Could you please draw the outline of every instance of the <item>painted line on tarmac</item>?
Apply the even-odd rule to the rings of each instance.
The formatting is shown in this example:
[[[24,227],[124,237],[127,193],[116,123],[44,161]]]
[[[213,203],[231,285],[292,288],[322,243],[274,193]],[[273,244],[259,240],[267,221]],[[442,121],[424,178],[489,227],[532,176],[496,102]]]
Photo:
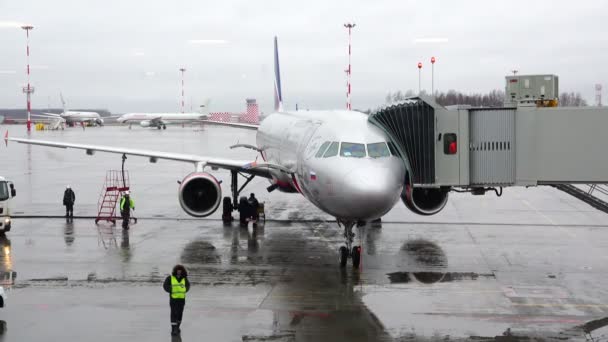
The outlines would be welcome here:
[[[608,228],[607,224],[561,224],[539,223],[514,223],[492,222],[476,222],[436,221],[382,221],[382,224],[397,224],[420,225],[455,225],[460,226],[464,225],[479,226],[510,226],[517,227],[521,226],[532,227],[569,227],[592,228]],[[136,217],[140,220],[160,220],[183,221],[212,221],[221,222],[221,219],[205,218],[171,217]],[[336,220],[312,219],[299,219],[295,220],[285,219],[273,219],[267,218],[265,222],[271,222],[275,223],[288,222],[319,223],[336,223]],[[65,219],[64,215],[12,215],[12,219]],[[96,219],[96,216],[74,216],[74,219]],[[117,218],[121,220],[123,218]]]

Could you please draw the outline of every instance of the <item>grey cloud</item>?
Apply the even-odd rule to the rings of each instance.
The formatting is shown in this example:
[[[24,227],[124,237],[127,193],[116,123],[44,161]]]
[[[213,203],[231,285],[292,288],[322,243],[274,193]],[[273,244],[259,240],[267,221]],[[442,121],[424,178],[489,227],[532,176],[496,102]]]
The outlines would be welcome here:
[[[443,90],[482,91],[503,87],[504,77],[514,67],[525,73],[555,73],[561,76],[561,89],[580,91],[592,103],[594,83],[603,83],[608,77],[604,62],[608,54],[603,47],[608,43],[602,27],[608,3],[600,1],[579,1],[575,7],[571,1],[526,1],[494,2],[470,0],[457,2],[439,1],[310,1],[300,2],[272,0],[268,1],[84,1],[0,0],[0,46],[4,47],[0,59],[0,70],[17,70],[13,73],[0,74],[1,107],[21,107],[25,99],[17,84],[25,84],[25,33],[21,29],[1,26],[3,22],[28,22],[33,24],[31,64],[49,68],[32,70],[32,83],[37,88],[32,101],[47,104],[47,98],[57,99],[60,88],[74,107],[106,107],[113,112],[179,110],[180,66],[186,67],[186,99],[192,99],[194,108],[207,97],[213,100],[211,110],[243,111],[246,97],[255,97],[266,112],[272,107],[272,36],[279,35],[285,102],[293,107],[298,102],[310,108],[343,108],[345,103],[346,31],[341,24],[350,20],[357,24],[353,32],[353,107],[363,109],[381,105],[388,90],[416,89],[418,84],[417,62],[423,61],[423,88],[430,89],[430,56],[436,56],[436,88]],[[424,43],[414,42],[422,38],[442,38],[448,41]],[[191,40],[208,40],[194,45]]]

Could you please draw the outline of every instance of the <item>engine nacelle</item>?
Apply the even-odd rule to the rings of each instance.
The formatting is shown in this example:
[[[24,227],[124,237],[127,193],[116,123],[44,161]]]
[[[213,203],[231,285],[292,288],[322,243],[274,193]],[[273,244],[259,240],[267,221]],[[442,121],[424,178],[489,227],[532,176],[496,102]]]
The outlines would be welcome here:
[[[407,183],[401,195],[401,199],[408,209],[420,215],[434,215],[441,211],[447,203],[449,190],[442,188],[415,188],[408,184]]]
[[[101,118],[95,120],[96,124],[100,126],[104,126],[104,120]]]
[[[184,211],[190,215],[196,217],[205,217],[215,212],[219,206],[222,197],[220,184],[216,178],[210,174],[202,172],[194,172],[185,177],[181,183],[179,190],[179,202]]]
[[[145,128],[150,127],[150,122],[149,120],[145,120],[140,122],[140,126]]]

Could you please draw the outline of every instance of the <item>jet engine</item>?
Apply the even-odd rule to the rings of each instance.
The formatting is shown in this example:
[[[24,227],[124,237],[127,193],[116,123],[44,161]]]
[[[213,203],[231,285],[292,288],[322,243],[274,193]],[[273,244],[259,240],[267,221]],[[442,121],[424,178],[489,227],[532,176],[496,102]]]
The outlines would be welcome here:
[[[205,217],[215,212],[220,204],[221,198],[221,187],[219,182],[213,175],[203,172],[194,172],[185,177],[180,184],[179,193],[179,201],[181,206],[186,213],[195,217]]]
[[[150,122],[149,120],[145,120],[140,122],[140,126],[145,128],[150,127]]]
[[[104,120],[101,118],[95,120],[97,125],[102,126],[104,126]]]
[[[401,195],[401,199],[408,209],[420,215],[434,215],[441,211],[447,203],[449,190],[444,188],[420,188],[413,187],[407,183]]]

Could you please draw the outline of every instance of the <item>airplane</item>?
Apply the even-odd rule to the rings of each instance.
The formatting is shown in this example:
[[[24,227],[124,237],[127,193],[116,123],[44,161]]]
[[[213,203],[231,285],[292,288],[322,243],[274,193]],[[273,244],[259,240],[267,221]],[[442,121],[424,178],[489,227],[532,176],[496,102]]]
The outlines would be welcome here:
[[[209,100],[203,105],[201,105],[201,113],[127,113],[120,116],[116,119],[117,122],[122,123],[128,123],[130,129],[133,122],[138,122],[141,127],[148,127],[160,129],[166,129],[166,126],[170,124],[176,124],[197,123],[203,120],[208,120],[208,106]]]
[[[90,125],[97,125],[102,126],[104,125],[104,121],[99,113],[95,112],[83,111],[71,111],[66,109],[66,104],[63,97],[61,93],[60,94],[63,111],[61,114],[54,113],[50,113],[46,112],[41,114],[34,114],[31,116],[41,117],[52,118],[57,120],[62,123],[72,126],[76,124],[82,124],[86,123]]]
[[[336,218],[338,225],[344,229],[345,244],[339,248],[339,265],[344,268],[350,258],[355,269],[359,267],[361,256],[361,246],[353,246],[354,237],[353,228],[359,221],[370,221],[380,218],[393,208],[400,198],[408,208],[416,213],[426,215],[436,214],[446,206],[449,191],[439,188],[414,188],[402,160],[387,134],[368,121],[368,116],[362,112],[343,110],[301,111],[284,111],[280,75],[278,45],[276,36],[274,42],[274,84],[275,112],[267,115],[258,127],[244,127],[256,129],[256,145],[239,144],[231,147],[250,148],[258,153],[264,161],[222,159],[214,157],[135,149],[126,147],[113,147],[4,137],[4,139],[26,144],[63,148],[84,149],[88,155],[101,152],[147,157],[152,164],[162,159],[193,164],[195,170],[179,182],[178,199],[183,211],[194,217],[205,217],[215,212],[222,201],[221,183],[209,172],[222,168],[231,171],[232,181],[231,187],[233,204],[236,208],[238,196],[244,187],[238,188],[238,174],[247,175],[245,185],[255,176],[266,178],[270,181],[269,192],[278,189],[284,192],[299,193],[321,210]],[[225,197],[223,205],[230,204],[230,197]]]

